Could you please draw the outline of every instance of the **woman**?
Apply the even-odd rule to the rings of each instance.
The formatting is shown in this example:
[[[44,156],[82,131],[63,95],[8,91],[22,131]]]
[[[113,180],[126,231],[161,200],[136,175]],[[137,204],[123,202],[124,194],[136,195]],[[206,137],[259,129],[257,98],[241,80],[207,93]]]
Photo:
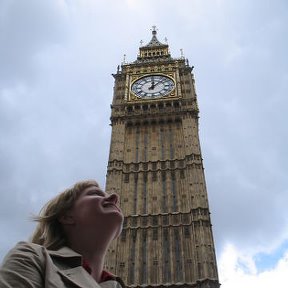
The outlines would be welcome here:
[[[64,288],[68,287],[97,288],[123,287],[122,280],[103,270],[106,252],[112,240],[120,235],[123,222],[123,215],[118,205],[118,197],[115,193],[109,195],[100,189],[97,182],[88,180],[77,183],[72,187],[66,190],[50,201],[44,206],[36,220],[38,224],[30,242],[20,242],[6,256],[0,271],[0,288],[7,288],[41,288]]]

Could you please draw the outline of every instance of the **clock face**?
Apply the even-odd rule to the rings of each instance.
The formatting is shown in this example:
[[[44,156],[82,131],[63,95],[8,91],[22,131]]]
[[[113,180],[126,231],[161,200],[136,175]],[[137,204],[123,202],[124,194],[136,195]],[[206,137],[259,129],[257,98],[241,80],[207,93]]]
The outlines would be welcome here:
[[[145,99],[150,99],[159,98],[167,95],[175,88],[175,84],[173,80],[170,78],[166,76],[162,75],[150,75],[142,77],[134,82],[131,87],[132,92],[136,94],[137,96],[142,98]]]

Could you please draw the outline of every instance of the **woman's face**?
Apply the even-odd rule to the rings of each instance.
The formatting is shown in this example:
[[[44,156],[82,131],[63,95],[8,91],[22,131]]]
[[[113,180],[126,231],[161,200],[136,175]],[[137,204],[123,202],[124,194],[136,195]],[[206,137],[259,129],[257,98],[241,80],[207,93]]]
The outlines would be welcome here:
[[[110,195],[103,191],[101,189],[98,185],[94,185],[96,186],[91,186],[83,190],[78,198],[75,202],[71,211],[70,210],[74,223],[73,223],[78,229],[78,231],[92,233],[91,236],[95,231],[99,234],[100,231],[102,235],[111,235],[113,239],[119,235],[122,229],[123,219],[124,217],[122,212],[118,205],[118,196],[115,194],[110,194]]]

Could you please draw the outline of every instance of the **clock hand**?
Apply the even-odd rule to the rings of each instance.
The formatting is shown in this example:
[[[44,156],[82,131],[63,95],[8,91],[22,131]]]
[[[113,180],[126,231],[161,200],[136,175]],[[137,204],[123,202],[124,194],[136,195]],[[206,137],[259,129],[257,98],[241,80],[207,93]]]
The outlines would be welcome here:
[[[151,90],[153,90],[155,86],[154,84],[154,80],[153,82],[152,80],[151,85],[148,89]],[[156,83],[156,85],[157,85],[157,84]]]
[[[159,84],[164,82],[160,81],[158,82],[154,85],[153,86],[154,88]]]

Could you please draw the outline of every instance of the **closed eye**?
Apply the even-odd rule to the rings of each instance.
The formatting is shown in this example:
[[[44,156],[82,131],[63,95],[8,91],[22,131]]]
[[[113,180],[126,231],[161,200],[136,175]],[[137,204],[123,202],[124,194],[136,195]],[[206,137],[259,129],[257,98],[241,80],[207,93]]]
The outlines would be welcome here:
[[[97,195],[102,197],[106,197],[106,193],[102,191],[98,190],[91,190],[85,195]]]

